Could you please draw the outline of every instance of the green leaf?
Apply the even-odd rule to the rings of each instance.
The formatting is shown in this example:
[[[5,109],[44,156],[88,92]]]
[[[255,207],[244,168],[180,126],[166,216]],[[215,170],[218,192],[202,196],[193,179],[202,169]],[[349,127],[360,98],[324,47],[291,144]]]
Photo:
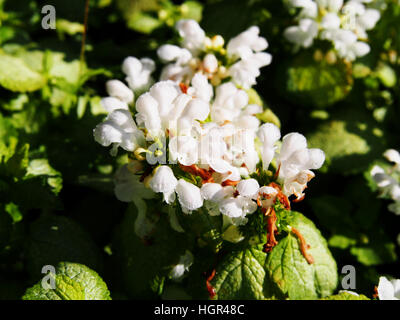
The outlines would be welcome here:
[[[13,223],[16,223],[22,220],[23,217],[19,209],[18,205],[15,204],[11,202],[5,205],[5,211],[9,214],[13,221]]]
[[[0,85],[9,90],[17,92],[29,92],[37,90],[43,87],[46,83],[46,79],[39,73],[31,69],[25,64],[23,60],[12,56],[4,54],[0,54]]]
[[[324,297],[332,294],[337,285],[338,279],[337,268],[336,263],[327,247],[326,241],[312,222],[301,214],[293,212],[294,216],[291,226],[296,228],[303,236],[306,242],[310,247],[307,252],[313,256],[314,264],[309,264],[301,253],[299,246],[299,240],[294,235],[290,234],[279,240],[278,244],[267,257],[266,267],[270,277],[278,286],[282,293],[292,299],[314,299]]]
[[[265,270],[266,254],[255,247],[241,251],[237,251],[229,254],[217,268],[215,277],[212,282],[217,294],[215,298],[221,300],[246,299],[246,300],[255,299],[259,300],[273,297],[275,288],[274,284],[269,281],[268,275],[268,271]]]
[[[29,144],[26,144],[21,147],[17,149],[15,153],[11,156],[5,164],[6,169],[5,169],[8,176],[11,176],[17,178],[21,178],[26,174],[26,170],[28,166],[29,162],[28,155],[29,157]]]
[[[97,273],[84,265],[66,262],[62,262],[57,266],[55,276],[55,289],[45,288],[42,285],[41,281],[31,288],[27,289],[22,299],[25,300],[111,300],[110,294],[108,290],[107,286]]]
[[[371,300],[365,296],[361,294],[361,295],[354,294],[343,291],[339,293],[340,294],[330,296],[320,299],[321,300]]]
[[[62,181],[61,173],[56,170],[49,165],[48,159],[35,159],[30,161],[27,170],[26,174],[26,178],[34,177],[39,176],[46,176],[47,183],[55,194],[57,194],[61,191],[62,187]]]
[[[357,242],[357,240],[351,237],[339,234],[335,234],[331,238],[330,237],[328,242],[330,247],[333,247],[341,249],[346,249],[356,244]]]
[[[380,264],[391,263],[395,262],[397,259],[396,251],[396,247],[394,243],[388,242],[379,242],[373,243],[368,246],[359,246],[350,248],[350,253],[356,257],[359,262],[367,266],[380,265]]]
[[[328,107],[345,98],[352,88],[352,79],[348,75],[346,66],[338,61],[336,64],[331,65],[324,61],[318,63],[312,59],[310,52],[306,52],[302,55],[298,55],[293,59],[288,60],[289,62],[281,66],[278,73],[278,87],[283,95],[295,103],[300,104],[306,107],[323,108]]]
[[[349,174],[363,172],[373,160],[380,157],[384,150],[385,146],[381,130],[377,124],[368,113],[357,107],[353,107],[345,105],[345,110],[336,110],[330,119],[326,121],[319,121],[320,124],[307,137],[309,146],[313,148],[320,148],[325,152],[326,158],[324,168],[336,173]]]
[[[64,19],[57,19],[56,24],[56,29],[58,33],[66,33],[70,35],[74,35],[79,33],[83,33],[84,31],[84,25],[80,23],[74,22]]]
[[[141,12],[135,12],[130,18],[128,24],[128,26],[136,31],[148,34],[149,33],[150,33],[154,30],[162,25],[162,22],[156,18],[153,17],[149,14]]]
[[[117,6],[121,11],[126,21],[128,26],[136,31],[146,33],[151,33],[155,29],[162,25],[162,21],[156,18],[156,13],[161,7],[160,0],[132,0],[134,1],[126,0],[117,0]]]
[[[171,229],[165,215],[162,215],[151,235],[150,241],[145,241],[139,238],[135,233],[135,224],[137,213],[134,205],[132,204],[127,212],[123,221],[116,234],[113,247],[113,252],[115,252],[115,268],[119,271],[121,283],[131,298],[153,298],[161,293],[162,285],[164,280],[168,275],[173,266],[178,263],[180,255],[183,255],[188,244],[185,236]],[[152,211],[157,211],[158,207],[152,207]]]
[[[82,227],[73,221],[63,216],[43,216],[36,221],[31,226],[26,253],[27,267],[32,276],[40,274],[41,270],[44,265],[56,265],[62,261],[66,261],[80,263],[84,264],[96,270],[101,270],[102,266],[101,256],[96,246],[88,234],[82,228]]]
[[[182,19],[192,19],[197,21],[201,21],[202,17],[203,6],[199,2],[193,1],[186,1],[181,5],[180,9],[182,14]]]

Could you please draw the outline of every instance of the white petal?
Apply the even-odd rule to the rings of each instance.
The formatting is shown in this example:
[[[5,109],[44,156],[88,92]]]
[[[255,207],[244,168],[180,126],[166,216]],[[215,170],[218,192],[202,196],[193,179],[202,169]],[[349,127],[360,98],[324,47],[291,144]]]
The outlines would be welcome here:
[[[279,128],[274,124],[270,123],[265,123],[260,127],[258,132],[257,134],[259,138],[264,145],[272,146],[274,143],[280,139],[281,135]]]
[[[95,141],[102,145],[106,147],[113,143],[121,143],[122,139],[123,133],[111,123],[104,122],[98,125],[97,125],[95,129],[94,130],[94,135]]]
[[[280,159],[281,161],[287,159],[291,154],[297,150],[307,148],[307,141],[305,137],[301,134],[297,133],[290,133],[286,135],[285,135],[282,140],[282,146],[280,152]]]
[[[142,70],[142,63],[135,57],[127,57],[123,62],[122,66],[122,70],[126,75],[131,76],[138,76]]]
[[[165,44],[158,48],[157,53],[160,59],[165,62],[176,61],[178,61],[179,64],[183,64],[188,62],[191,58],[192,57],[189,51],[185,49],[183,49],[175,45]]]
[[[178,196],[178,199],[182,207],[189,211],[195,210],[203,206],[203,199],[201,195],[200,188],[188,182],[183,179],[180,179],[176,187],[176,192]]]
[[[203,48],[204,44],[205,37],[205,33],[204,31],[195,20],[189,19],[185,19],[177,21],[176,28],[183,39],[183,46],[192,51],[195,51]]]
[[[130,89],[122,82],[118,80],[108,80],[106,84],[106,89],[108,94],[112,97],[118,98],[120,100],[129,104],[129,103],[133,102],[134,98],[134,94],[131,89]]]
[[[158,106],[158,102],[154,99],[150,93],[146,93],[141,95],[138,99],[136,103],[136,110],[138,111],[138,115],[141,115],[144,119],[145,124],[146,128],[150,131],[154,130],[155,131],[160,130],[161,126],[161,120],[159,115]]]
[[[385,277],[380,277],[379,280],[378,288],[377,288],[379,300],[396,300],[394,297],[394,288],[392,283]]]
[[[203,184],[201,188],[201,194],[204,199],[204,200],[208,200],[216,202],[215,200],[216,200],[215,196],[222,190],[222,186],[220,184],[214,183],[205,183],[207,184]]]
[[[310,157],[309,156],[310,161],[308,165],[308,169],[320,169],[323,164],[325,160],[325,154],[321,149],[311,148],[313,149],[309,149],[309,153]]]
[[[260,188],[258,183],[257,180],[253,179],[245,179],[247,180],[242,180],[238,183],[237,188],[238,191],[241,196],[253,198],[257,193],[259,188]]]
[[[172,103],[174,100],[180,93],[178,90],[176,85],[171,81],[161,81],[156,83],[151,87],[149,92],[154,99],[158,102],[158,110],[161,117],[167,115],[173,107]]]
[[[391,149],[389,149],[385,151],[383,155],[388,161],[393,162],[397,164],[400,164],[400,154],[397,150]]]
[[[122,109],[129,110],[128,105],[127,103],[122,101],[117,98],[113,97],[108,97],[101,99],[101,104],[106,111],[110,113],[111,112],[117,109]]]
[[[218,67],[218,61],[214,54],[208,54],[204,57],[203,61],[203,65],[206,71],[206,72],[213,73],[217,71]]]
[[[177,183],[177,179],[176,179],[172,170],[169,166],[164,165],[157,168],[155,173],[153,177],[150,182],[150,186],[153,191],[159,193],[159,192],[164,193],[170,193],[175,190]]]
[[[197,163],[198,159],[198,145],[197,140],[191,137],[187,136],[179,136],[171,139],[169,143],[169,150],[172,161],[177,161],[182,164],[188,166]]]
[[[221,213],[231,218],[240,217],[244,215],[242,204],[240,200],[236,198],[230,198],[223,200],[220,204],[220,209]]]

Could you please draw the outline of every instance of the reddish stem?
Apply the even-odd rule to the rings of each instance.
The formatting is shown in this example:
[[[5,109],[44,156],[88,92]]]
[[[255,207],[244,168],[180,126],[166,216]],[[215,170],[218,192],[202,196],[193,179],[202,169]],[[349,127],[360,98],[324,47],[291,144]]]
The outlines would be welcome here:
[[[216,291],[214,287],[210,283],[215,276],[216,272],[216,271],[214,268],[210,276],[207,278],[206,283],[207,288],[210,298],[213,299],[215,297],[216,293]]]
[[[263,211],[263,213],[268,216],[267,217],[267,242],[264,246],[264,247],[263,251],[267,253],[271,251],[278,243],[275,237],[275,234],[278,230],[276,226],[276,224],[277,218],[275,210],[271,207],[268,214],[266,210]]]
[[[190,166],[185,166],[180,164],[180,168],[184,171],[199,177],[203,180],[203,183],[206,183],[213,182],[212,173],[204,169],[200,168],[199,168],[195,165],[194,164]]]

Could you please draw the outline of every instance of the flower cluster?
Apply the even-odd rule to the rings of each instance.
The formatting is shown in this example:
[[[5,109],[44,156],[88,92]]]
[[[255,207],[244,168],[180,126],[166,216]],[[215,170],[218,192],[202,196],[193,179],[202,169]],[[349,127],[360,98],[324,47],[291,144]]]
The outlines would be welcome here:
[[[225,49],[224,44],[224,39],[218,35],[211,37],[207,37],[203,29],[193,20],[182,20],[177,23],[177,29],[182,40],[181,46],[167,44],[160,47],[157,52],[160,59],[167,64],[163,69],[161,75],[161,80],[172,79],[176,81],[188,84],[195,74],[199,72],[205,75],[210,80],[213,85],[217,85],[224,79],[229,78],[236,84],[247,89],[256,83],[256,79],[260,74],[259,69],[270,64],[272,59],[271,55],[263,51],[268,48],[268,43],[265,38],[259,36],[259,28],[254,26],[230,40]]]
[[[308,48],[312,45],[315,39],[327,40],[333,43],[333,45],[339,57],[352,61],[369,53],[370,47],[366,42],[368,39],[367,31],[373,29],[380,18],[380,12],[372,8],[366,7],[365,3],[371,2],[371,0],[351,0],[347,1],[341,0],[290,0],[289,2],[292,7],[301,9],[296,17],[298,25],[289,27],[285,30],[284,34],[287,39],[298,47]]]
[[[291,195],[301,200],[308,182],[315,176],[311,170],[320,168],[325,160],[324,154],[320,149],[308,149],[306,138],[298,133],[289,133],[281,139],[280,129],[272,123],[261,123],[257,116],[263,110],[262,106],[251,104],[246,89],[255,83],[259,68],[271,62],[271,57],[263,51],[267,46],[267,41],[260,36],[257,26],[250,28],[229,41],[226,49],[222,48],[225,40],[220,36],[209,38],[194,20],[178,21],[177,28],[182,40],[182,47],[169,44],[161,46],[158,50],[159,58],[169,63],[162,69],[160,81],[152,84],[151,73],[155,65],[146,59],[127,58],[123,64],[123,70],[127,75],[128,86],[118,80],[110,80],[106,86],[109,96],[101,101],[109,113],[105,120],[94,129],[95,140],[104,146],[112,146],[111,152],[115,155],[119,147],[130,152],[130,163],[121,168],[117,175],[116,195],[121,201],[134,201],[140,205],[139,197],[143,186],[154,193],[162,195],[163,201],[171,207],[178,206],[185,215],[202,208],[212,216],[223,215],[225,225],[246,225],[249,216],[259,209],[265,214],[270,213],[277,200],[287,204]],[[170,218],[171,226],[178,231],[183,231],[176,218],[176,213],[171,213]],[[152,227],[142,221],[137,223],[136,233],[144,234],[143,230]],[[134,101],[134,91],[148,87],[148,91],[142,94]],[[267,186],[263,177],[269,176]]]
[[[400,216],[400,153],[393,149],[389,149],[384,153],[384,157],[393,164],[391,167],[384,169],[383,167],[378,165],[374,165],[371,170],[371,174],[378,187],[382,197],[392,199],[394,202],[388,205],[388,210]]]

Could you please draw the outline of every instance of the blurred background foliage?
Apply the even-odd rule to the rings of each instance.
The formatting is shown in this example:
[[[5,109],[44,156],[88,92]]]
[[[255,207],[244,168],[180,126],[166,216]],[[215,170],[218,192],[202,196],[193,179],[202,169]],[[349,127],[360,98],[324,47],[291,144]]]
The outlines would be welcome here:
[[[280,119],[283,133],[294,131],[305,133],[311,146],[326,151],[327,161],[307,190],[307,200],[293,206],[295,210],[302,212],[316,224],[328,241],[339,268],[350,263],[357,268],[357,291],[371,296],[379,275],[388,274],[400,279],[399,248],[397,238],[400,228],[400,218],[387,211],[387,203],[380,199],[365,177],[372,163],[380,160],[385,148],[400,148],[400,83],[400,3],[394,0],[376,1],[377,5],[385,9],[377,26],[370,34],[371,54],[351,64],[340,60],[325,42],[316,43],[312,48],[295,53],[282,36],[283,31],[294,19],[281,0],[213,0],[203,1],[139,0],[91,0],[84,60],[80,57],[83,27],[85,0],[0,0],[0,299],[19,299],[27,287],[39,281],[41,266],[66,261],[82,263],[98,272],[110,288],[112,297],[121,299],[151,297],[163,291],[165,279],[157,271],[179,258],[181,238],[166,237],[165,230],[159,230],[159,245],[145,250],[133,231],[134,207],[118,201],[113,194],[112,176],[118,165],[126,160],[121,156],[116,163],[107,150],[94,142],[91,131],[104,117],[105,112],[100,105],[100,98],[105,95],[104,82],[111,78],[122,78],[121,63],[126,56],[155,57],[155,49],[167,39],[177,39],[173,26],[180,18],[196,19],[209,34],[221,34],[227,40],[252,25],[258,25],[269,42],[268,50],[273,56],[273,63],[264,69],[255,88],[266,104]],[[41,9],[46,3],[56,7],[57,21],[55,30],[44,30],[41,26]],[[193,286],[197,297],[203,297],[205,289]],[[148,258],[143,265],[134,262],[141,255]],[[166,249],[165,241],[178,244]],[[166,253],[153,259],[160,252]]]

